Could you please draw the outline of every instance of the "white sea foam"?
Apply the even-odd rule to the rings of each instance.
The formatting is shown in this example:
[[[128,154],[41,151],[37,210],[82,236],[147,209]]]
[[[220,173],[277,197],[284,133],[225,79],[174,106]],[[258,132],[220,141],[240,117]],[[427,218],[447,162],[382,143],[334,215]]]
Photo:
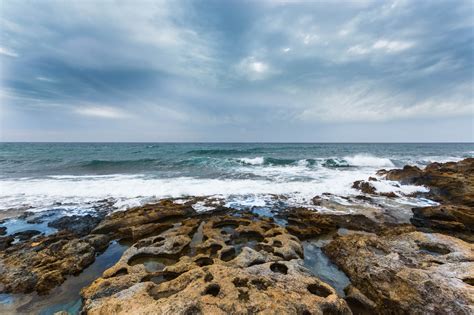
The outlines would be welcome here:
[[[320,167],[316,169],[311,169],[301,165],[288,166],[252,167],[254,174],[265,175],[267,179],[204,179],[188,177],[170,178],[152,178],[142,175],[86,176],[51,177],[40,179],[12,179],[0,181],[0,209],[15,208],[26,206],[31,206],[40,209],[53,205],[58,202],[62,203],[91,206],[96,201],[106,199],[113,199],[116,208],[123,209],[169,197],[176,198],[190,196],[218,196],[222,197],[241,196],[248,206],[253,205],[258,206],[266,203],[269,195],[287,195],[289,204],[302,205],[311,204],[311,198],[325,192],[342,196],[355,195],[361,193],[350,187],[355,180],[366,178],[372,174],[373,170],[337,170]],[[409,193],[416,191],[426,191],[425,187],[405,185],[398,187],[388,182],[380,181],[375,183],[377,189],[382,192],[391,191]],[[303,180],[297,177],[304,175]]]
[[[262,157],[257,157],[253,158],[240,158],[237,160],[245,164],[254,165],[260,165],[264,164],[264,158]]]
[[[384,158],[372,156],[373,155],[363,154],[357,154],[353,156],[348,156],[344,157],[344,160],[348,162],[348,164],[352,166],[367,167],[393,167],[395,166],[392,161],[388,158]]]

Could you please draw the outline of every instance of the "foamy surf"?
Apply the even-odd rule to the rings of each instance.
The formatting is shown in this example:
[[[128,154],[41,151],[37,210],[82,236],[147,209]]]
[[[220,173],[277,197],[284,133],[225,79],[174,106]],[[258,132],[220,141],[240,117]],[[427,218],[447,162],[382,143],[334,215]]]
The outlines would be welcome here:
[[[108,204],[114,209],[123,209],[157,201],[162,198],[187,198],[191,196],[220,198],[221,203],[237,208],[272,207],[276,205],[313,207],[320,211],[355,211],[353,196],[361,193],[351,187],[355,180],[366,180],[382,168],[389,169],[411,164],[423,167],[429,162],[450,160],[455,161],[472,154],[472,148],[466,145],[353,144],[168,144],[34,144],[3,144],[3,156],[0,160],[0,209],[18,208],[39,211],[57,208],[76,213],[85,212],[99,205]],[[417,192],[427,192],[425,187],[402,185],[380,179],[372,183],[379,193],[395,192],[401,202],[386,200],[395,207],[402,204],[427,204],[419,198],[407,197]],[[323,207],[315,208],[311,198],[325,194],[332,194],[331,200],[342,208],[328,210]],[[197,211],[209,211],[207,202],[193,205]]]
[[[284,180],[280,177],[275,180],[225,179],[202,179],[186,177],[165,179],[153,178],[144,175],[88,176],[56,176],[43,179],[30,179],[4,180],[0,182],[0,209],[15,208],[29,206],[40,209],[57,204],[74,204],[84,207],[103,199],[113,199],[114,206],[120,210],[165,198],[176,198],[194,196],[218,196],[222,198],[241,196],[253,197],[253,202],[246,206],[261,206],[261,199],[271,195],[281,195],[286,197],[291,205],[296,206],[311,205],[311,199],[315,196],[325,193],[344,196],[356,195],[360,193],[352,188],[352,183],[356,180],[367,177],[371,173],[365,172],[347,172],[338,170],[325,173],[306,181],[294,181]],[[396,186],[379,181],[375,183],[377,188],[382,192],[393,191],[399,193],[409,193],[426,191],[425,187],[404,185]],[[279,177],[277,169],[264,170],[266,175],[273,172],[275,177]],[[290,173],[293,177],[304,170],[300,169]]]

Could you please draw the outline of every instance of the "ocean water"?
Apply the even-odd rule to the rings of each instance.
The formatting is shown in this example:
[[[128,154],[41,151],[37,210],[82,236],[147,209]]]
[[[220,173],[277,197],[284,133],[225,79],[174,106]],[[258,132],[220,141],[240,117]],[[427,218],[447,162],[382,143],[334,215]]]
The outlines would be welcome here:
[[[432,162],[457,161],[474,155],[474,144],[325,144],[195,143],[0,143],[0,210],[23,208],[38,211],[59,207],[66,213],[84,213],[98,204],[105,203],[115,209],[124,209],[167,197],[184,198],[191,196],[210,196],[221,199],[229,207],[258,207],[271,206],[273,202],[284,200],[286,205],[311,205],[311,197],[328,193],[341,197],[353,196],[360,193],[350,187],[355,180],[366,179],[382,168],[388,169],[411,164],[423,167]],[[400,195],[418,191],[427,191],[424,187],[405,185],[401,186],[388,181],[374,182],[380,192],[393,191]],[[424,204],[429,201],[404,198],[400,201],[413,205]],[[348,199],[334,197],[343,207]],[[203,205],[196,205],[196,209],[205,210],[210,207]]]

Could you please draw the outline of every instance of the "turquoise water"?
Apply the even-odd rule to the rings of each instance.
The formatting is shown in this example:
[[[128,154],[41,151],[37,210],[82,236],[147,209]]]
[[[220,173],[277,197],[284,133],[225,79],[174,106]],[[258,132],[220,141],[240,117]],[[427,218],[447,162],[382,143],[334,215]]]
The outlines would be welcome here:
[[[349,195],[354,192],[350,188],[353,181],[366,178],[382,168],[401,167],[406,164],[414,164],[422,167],[430,162],[454,161],[473,156],[474,144],[324,144],[188,143],[0,143],[0,209],[19,208],[50,209],[52,205],[58,205],[67,210],[74,211],[91,207],[96,201],[109,199],[117,209],[140,204],[165,197],[206,196],[222,196],[237,204],[261,206],[266,204],[270,195],[285,195],[304,203],[314,196],[327,192],[339,195]]]

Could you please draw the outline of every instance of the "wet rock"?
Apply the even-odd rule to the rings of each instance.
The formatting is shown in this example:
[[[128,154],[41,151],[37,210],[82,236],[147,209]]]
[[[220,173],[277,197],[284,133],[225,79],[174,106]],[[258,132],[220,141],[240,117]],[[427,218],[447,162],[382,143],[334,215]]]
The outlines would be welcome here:
[[[405,165],[402,169],[390,170],[388,171],[384,169],[377,172],[377,175],[382,175],[386,177],[387,179],[401,182],[404,184],[412,184],[414,180],[415,179],[419,177],[423,174],[422,170],[416,166]]]
[[[388,180],[396,180],[404,183],[420,185],[424,185],[430,188],[430,197],[444,203],[449,203],[463,205],[470,207],[474,207],[474,158],[468,158],[458,162],[438,163],[431,163],[423,170],[413,166],[406,166],[402,169],[396,169],[379,173],[384,175]]]
[[[7,228],[5,227],[0,227],[0,235],[5,235],[6,233]]]
[[[2,251],[9,247],[13,242],[14,241],[14,237],[12,236],[3,236],[5,237],[0,237],[0,251]]]
[[[333,220],[310,209],[302,208],[291,208],[279,214],[279,216],[285,219],[288,223],[286,229],[292,234],[296,236],[301,240],[304,240],[309,238],[313,238],[319,235],[327,233],[336,229],[336,226]]]
[[[396,235],[354,234],[338,237],[322,249],[349,277],[353,285],[369,299],[375,303],[377,313],[409,314],[470,314],[473,310],[472,306],[474,302],[474,289],[467,279],[472,279],[474,275],[474,249],[473,245],[456,238],[440,234],[432,234],[417,232],[394,234]]]
[[[41,236],[35,239],[22,243],[12,245],[0,253],[0,293],[27,293],[35,291],[41,294],[45,293],[54,287],[62,283],[68,275],[73,275],[80,272],[94,261],[96,253],[103,248],[95,248],[94,245],[101,243],[96,240],[95,243],[86,238],[82,239],[78,239],[75,235],[68,233],[58,233],[50,236]],[[101,238],[109,239],[106,235]]]
[[[344,290],[346,295],[345,299],[354,315],[355,314],[374,314],[376,309],[376,304],[361,292],[357,288],[352,285],[348,285]]]
[[[418,227],[430,228],[431,229],[443,231],[451,231],[452,234],[467,241],[474,242],[474,209],[466,206],[448,205],[440,205],[440,206],[412,208],[413,218],[410,220],[412,224]]]
[[[296,236],[301,240],[313,238],[319,235],[335,232],[337,229],[341,228],[358,231],[363,231],[376,233],[380,233],[388,229],[393,229],[400,226],[404,226],[403,224],[395,223],[391,223],[383,221],[377,221],[361,214],[338,214],[320,213],[314,210],[303,208],[290,208],[278,214],[278,217],[287,220],[288,223],[286,229],[292,234]]]
[[[406,166],[402,170],[398,169],[387,171],[382,171],[378,173],[385,175],[387,179],[400,181],[406,183],[426,186],[431,189],[427,196],[432,199],[441,202],[441,206],[414,208],[411,222],[418,227],[422,228],[426,228],[460,237],[464,239],[472,242],[474,238],[472,235],[474,223],[474,158],[469,158],[458,162],[438,163],[431,163],[422,170],[416,167]]]
[[[16,238],[20,241],[24,241],[30,239],[35,236],[41,234],[41,232],[36,230],[27,230],[25,231],[17,232],[12,235],[12,236]]]
[[[190,314],[271,313],[318,314],[322,313],[351,314],[345,300],[338,297],[334,289],[309,273],[302,265],[303,248],[299,240],[284,228],[277,225],[269,218],[262,218],[250,213],[242,212],[238,215],[224,214],[202,215],[183,221],[182,224],[140,240],[127,250],[117,264],[104,272],[103,276],[82,291],[84,302],[84,311],[90,314],[122,313],[137,313]]]
[[[320,196],[316,196],[312,198],[312,201],[313,205],[320,206],[322,201],[322,198]]]
[[[352,188],[359,190],[364,193],[367,194],[375,194],[376,192],[376,188],[369,183],[369,182],[361,180],[360,180],[353,182]]]
[[[154,232],[153,226],[144,226],[147,224],[177,222],[196,213],[190,205],[175,204],[170,200],[161,200],[158,204],[145,206],[131,209],[121,212],[115,212],[107,216],[92,232],[95,234],[103,234],[112,235],[115,237],[129,238],[134,239],[134,233],[143,236],[145,231],[152,233]],[[162,230],[159,224],[155,226],[158,231]]]
[[[93,216],[89,214],[82,216],[77,215],[69,216],[62,217],[48,223],[48,227],[53,227],[59,230],[65,230],[75,234],[79,236],[83,236],[89,234],[92,230],[103,218],[103,216]]]

